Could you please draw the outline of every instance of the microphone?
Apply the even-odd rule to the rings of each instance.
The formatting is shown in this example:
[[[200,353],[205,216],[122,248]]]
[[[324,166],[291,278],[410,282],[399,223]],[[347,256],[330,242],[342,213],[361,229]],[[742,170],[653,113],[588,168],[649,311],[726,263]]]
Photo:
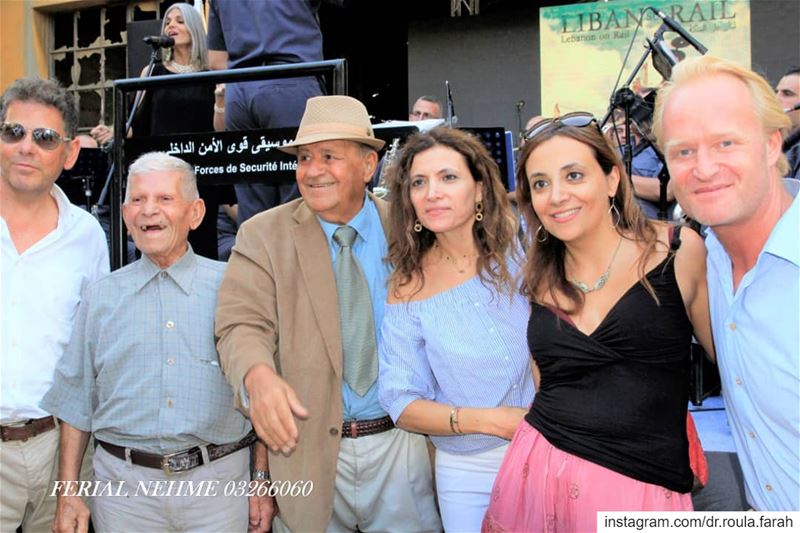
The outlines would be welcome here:
[[[159,36],[148,36],[143,38],[143,41],[147,44],[155,48],[170,48],[174,46],[175,42],[173,38],[165,35]]]
[[[795,105],[788,108],[784,109],[784,112],[787,113],[795,111],[799,109],[800,109],[800,102],[796,104]]]
[[[516,106],[518,111],[520,111],[525,107],[526,103],[524,100],[521,100],[517,102]]]
[[[446,86],[447,106],[447,123],[448,127],[452,127],[453,125],[457,123],[458,119],[455,111],[454,104],[449,82],[447,79],[445,82]]]
[[[663,79],[667,80],[671,79],[672,67],[679,62],[673,53],[662,39],[660,38],[654,42],[647,38],[646,41],[650,44],[652,56],[653,66],[662,77]]]
[[[676,21],[661,11],[651,7],[648,8],[653,12],[673,31],[677,33],[693,46],[697,51],[704,55],[709,50],[698,41],[684,28]]]

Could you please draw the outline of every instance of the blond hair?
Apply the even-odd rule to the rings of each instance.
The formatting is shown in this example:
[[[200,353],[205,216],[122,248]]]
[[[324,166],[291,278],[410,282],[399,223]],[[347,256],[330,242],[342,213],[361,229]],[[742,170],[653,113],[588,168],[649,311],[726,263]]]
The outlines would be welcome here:
[[[672,70],[672,79],[663,86],[658,92],[655,105],[653,125],[653,131],[660,149],[664,150],[665,140],[663,136],[664,107],[673,91],[701,77],[725,74],[737,78],[746,85],[751,95],[751,102],[758,118],[767,135],[780,130],[782,137],[790,126],[790,119],[784,111],[771,86],[763,77],[753,71],[731,61],[710,55],[705,55],[683,60]],[[788,174],[789,166],[786,158],[782,153],[776,165],[780,177]]]

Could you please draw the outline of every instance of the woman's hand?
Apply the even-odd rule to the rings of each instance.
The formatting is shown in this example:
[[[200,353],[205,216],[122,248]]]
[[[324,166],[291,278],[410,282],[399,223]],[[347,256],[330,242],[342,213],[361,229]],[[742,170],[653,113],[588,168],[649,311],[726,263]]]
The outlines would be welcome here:
[[[215,86],[214,95],[217,100],[222,99],[224,102],[225,89],[225,85],[223,82],[222,84],[218,84]]]
[[[511,440],[515,433],[519,424],[527,413],[527,409],[515,407],[507,407],[501,406],[493,409],[492,416],[494,426],[493,434],[506,440]]]

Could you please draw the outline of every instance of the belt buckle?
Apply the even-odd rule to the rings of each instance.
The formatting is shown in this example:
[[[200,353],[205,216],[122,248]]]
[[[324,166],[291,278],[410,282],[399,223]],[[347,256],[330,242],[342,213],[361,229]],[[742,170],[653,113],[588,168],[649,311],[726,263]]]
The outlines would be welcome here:
[[[162,456],[161,461],[161,469],[168,475],[172,475],[177,472],[171,467],[170,462],[171,459],[185,452],[174,452],[176,453],[169,454]]]
[[[29,434],[23,441],[24,442],[31,438],[33,438],[39,435],[39,430],[35,423],[34,419],[30,419],[23,427],[28,430]]]

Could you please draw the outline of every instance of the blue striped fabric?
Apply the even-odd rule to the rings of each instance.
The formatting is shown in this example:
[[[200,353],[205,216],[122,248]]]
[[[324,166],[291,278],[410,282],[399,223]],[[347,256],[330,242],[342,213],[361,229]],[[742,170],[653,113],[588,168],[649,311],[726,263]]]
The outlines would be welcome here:
[[[379,348],[379,399],[384,408],[395,421],[412,401],[424,399],[462,407],[530,406],[534,393],[526,331],[530,310],[527,300],[515,292],[513,298],[495,293],[482,284],[476,276],[462,284],[424,300],[386,305]],[[436,447],[452,454],[475,454],[506,444],[505,440],[488,435],[473,434],[461,436],[431,436]]]

